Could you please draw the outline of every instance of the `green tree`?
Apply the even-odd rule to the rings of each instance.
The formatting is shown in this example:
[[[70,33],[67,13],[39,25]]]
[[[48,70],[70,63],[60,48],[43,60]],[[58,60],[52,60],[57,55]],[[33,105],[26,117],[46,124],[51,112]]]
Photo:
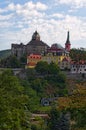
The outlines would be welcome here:
[[[86,115],[85,117],[86,113],[86,83],[82,84],[76,84],[76,86],[73,91],[72,94],[72,95],[65,97],[59,97],[58,102],[59,109],[62,111],[67,110],[65,111],[70,111],[73,122],[75,122],[75,124],[71,126],[74,128],[72,129],[76,128],[74,129],[82,128],[82,129],[86,128]]]
[[[38,73],[43,74],[47,74],[48,72],[48,63],[43,61],[39,61],[41,62],[38,62],[35,68]]]
[[[57,111],[56,107],[52,107],[52,108],[49,114],[48,127],[49,125],[50,130],[58,130],[59,125],[59,121],[60,115],[59,111]]]
[[[15,57],[17,56],[10,56],[6,58],[1,60],[0,62],[0,66],[6,68],[17,68],[21,67],[20,61]]]
[[[59,68],[55,63],[51,62],[48,66],[49,69],[48,70],[49,74],[54,74],[52,75],[57,74],[58,74],[60,70]]]
[[[86,60],[86,50],[75,49],[71,49],[70,54],[71,59],[75,61]]]
[[[30,114],[27,108],[27,104],[28,96],[24,94],[24,89],[20,84],[18,79],[16,78],[18,77],[13,76],[12,71],[8,70],[6,71],[1,74],[0,75],[0,129],[3,130],[28,130],[26,129],[30,130],[29,118]]]
[[[70,130],[70,114],[63,111],[64,112],[59,111],[55,106],[53,106],[49,114],[48,126],[50,129],[51,130]]]
[[[24,86],[26,96],[27,94],[29,98],[28,99],[27,106],[30,111],[31,112],[35,112],[37,109],[38,111],[38,109],[40,106],[39,107],[40,103],[40,98],[38,96],[36,91],[34,91],[36,90],[32,88],[30,83],[26,80],[22,80],[22,84],[21,82],[22,86]]]

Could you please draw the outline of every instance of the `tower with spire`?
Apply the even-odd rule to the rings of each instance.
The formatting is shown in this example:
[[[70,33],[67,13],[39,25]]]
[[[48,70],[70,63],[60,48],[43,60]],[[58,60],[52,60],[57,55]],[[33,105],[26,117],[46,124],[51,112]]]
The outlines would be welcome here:
[[[65,50],[67,50],[69,52],[71,48],[70,40],[69,35],[69,30],[67,33],[67,39],[65,45]]]

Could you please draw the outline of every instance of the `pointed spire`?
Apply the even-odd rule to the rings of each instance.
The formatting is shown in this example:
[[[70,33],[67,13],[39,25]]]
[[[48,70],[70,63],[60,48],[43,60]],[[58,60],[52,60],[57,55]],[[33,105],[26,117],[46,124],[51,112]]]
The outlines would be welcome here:
[[[70,45],[69,34],[69,30],[67,33],[67,39],[65,45],[65,49],[68,51],[70,51],[71,43]]]
[[[69,30],[67,33],[67,39],[66,43],[70,43],[69,36]]]

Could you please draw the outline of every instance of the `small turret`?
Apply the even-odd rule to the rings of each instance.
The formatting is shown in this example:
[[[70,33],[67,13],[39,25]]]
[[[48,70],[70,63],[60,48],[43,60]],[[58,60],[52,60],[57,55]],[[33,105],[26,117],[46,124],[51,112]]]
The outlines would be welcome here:
[[[65,45],[65,49],[68,51],[70,51],[71,43],[70,45],[69,34],[69,30],[67,33],[67,39]]]
[[[32,40],[35,40],[40,41],[40,36],[38,32],[36,30],[32,36]]]

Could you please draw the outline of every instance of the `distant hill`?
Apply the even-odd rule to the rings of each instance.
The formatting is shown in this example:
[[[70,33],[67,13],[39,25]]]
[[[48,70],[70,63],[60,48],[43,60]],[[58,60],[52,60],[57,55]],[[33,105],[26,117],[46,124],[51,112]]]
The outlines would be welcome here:
[[[6,49],[8,50],[4,50],[0,51],[0,59],[6,58],[6,57],[10,56],[11,52],[11,49]]]

